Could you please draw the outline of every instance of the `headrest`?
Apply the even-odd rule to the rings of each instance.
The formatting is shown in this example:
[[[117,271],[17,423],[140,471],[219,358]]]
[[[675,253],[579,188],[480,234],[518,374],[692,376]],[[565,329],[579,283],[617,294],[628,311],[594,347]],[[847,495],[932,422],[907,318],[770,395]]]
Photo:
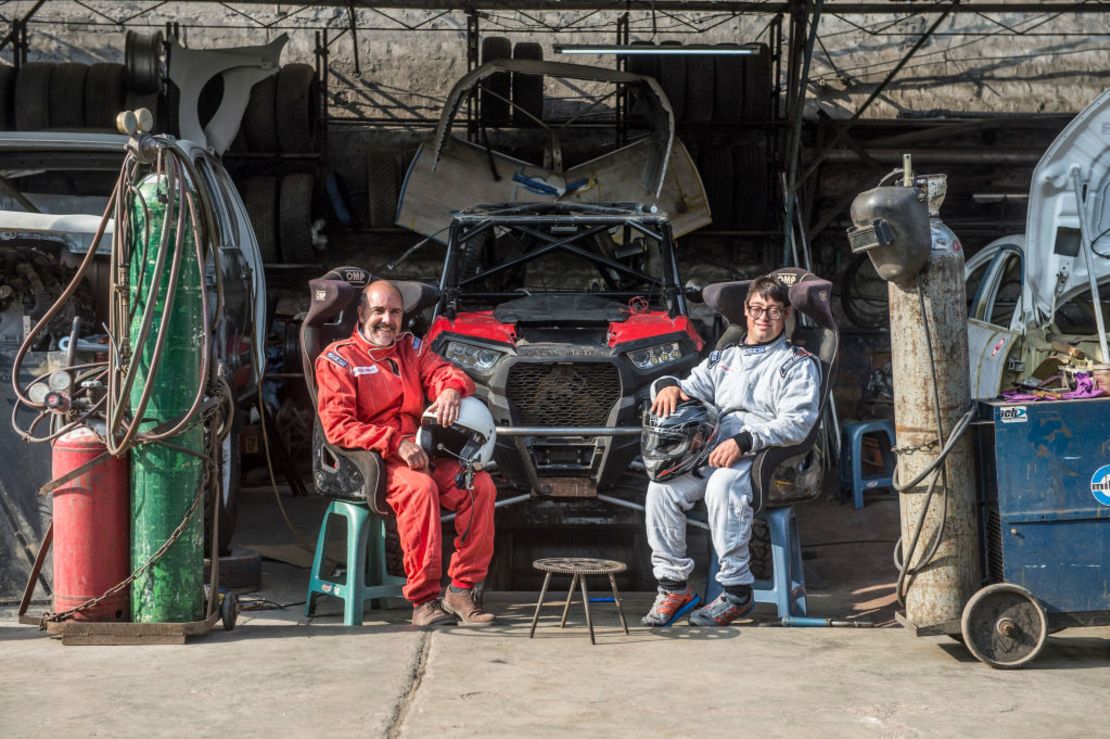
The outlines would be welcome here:
[[[833,284],[801,268],[783,268],[768,274],[789,287],[789,304],[798,312],[808,316],[824,328],[835,331],[837,327],[831,311],[830,298]],[[714,283],[705,287],[702,292],[704,302],[734,325],[744,325],[744,307],[747,294],[752,280]]]
[[[331,270],[321,277],[309,281],[311,299],[305,322],[313,325],[335,317],[357,301],[359,295],[365,287],[376,279],[369,271],[356,267],[340,267]],[[420,312],[434,304],[439,299],[439,291],[437,287],[422,281],[391,281],[401,294],[404,313],[407,315]]]

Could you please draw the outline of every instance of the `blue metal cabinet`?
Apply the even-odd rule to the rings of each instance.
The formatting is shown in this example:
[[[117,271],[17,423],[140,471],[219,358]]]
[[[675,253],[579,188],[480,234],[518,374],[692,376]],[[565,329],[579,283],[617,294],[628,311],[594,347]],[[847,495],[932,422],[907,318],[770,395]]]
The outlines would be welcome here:
[[[1085,400],[1010,404],[993,401],[980,403],[979,447],[981,547],[985,574],[989,582],[1005,582],[1025,587],[1041,602],[1053,626],[1102,622],[1110,608],[1110,398]]]

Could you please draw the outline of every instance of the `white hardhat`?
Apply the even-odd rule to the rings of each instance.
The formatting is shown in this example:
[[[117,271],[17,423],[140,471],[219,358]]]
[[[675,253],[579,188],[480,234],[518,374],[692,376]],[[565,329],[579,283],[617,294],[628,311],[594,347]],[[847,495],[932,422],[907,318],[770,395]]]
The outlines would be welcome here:
[[[495,422],[486,405],[476,397],[466,397],[461,400],[458,419],[447,429],[439,425],[434,410],[426,410],[422,416],[417,441],[430,458],[452,457],[481,466],[491,462],[496,439]]]

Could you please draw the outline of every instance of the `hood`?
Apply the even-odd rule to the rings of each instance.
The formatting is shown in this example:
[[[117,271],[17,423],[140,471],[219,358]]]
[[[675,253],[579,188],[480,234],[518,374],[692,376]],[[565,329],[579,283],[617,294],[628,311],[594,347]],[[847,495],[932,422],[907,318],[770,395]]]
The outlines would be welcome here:
[[[1081,236],[1079,210],[1073,184],[1072,170],[1077,171],[1084,195],[1083,210],[1088,238],[1094,239],[1092,259],[1097,280],[1102,281],[1110,276],[1110,147],[1107,142],[1110,135],[1110,89],[1101,94],[1072,120],[1045,152],[1033,172],[1028,205],[1023,296],[1023,322],[1027,325],[1043,326],[1050,322],[1061,295],[1077,292],[1088,284],[1088,273]]]
[[[652,132],[649,138],[650,154],[643,163],[642,182],[645,190],[658,197],[661,192],[674,137],[674,115],[669,102],[656,80],[651,77],[586,65],[530,60],[494,60],[486,63],[460,78],[449,93],[442,110],[432,143],[433,158],[433,170],[441,157],[458,110],[474,88],[485,78],[501,72],[616,83],[645,87],[651,92],[645,98],[649,107]]]

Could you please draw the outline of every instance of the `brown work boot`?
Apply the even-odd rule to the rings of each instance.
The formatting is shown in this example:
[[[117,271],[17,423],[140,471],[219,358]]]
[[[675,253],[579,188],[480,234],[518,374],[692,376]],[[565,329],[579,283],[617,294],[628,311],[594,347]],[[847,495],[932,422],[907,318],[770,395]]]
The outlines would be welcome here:
[[[483,608],[474,588],[455,590],[452,586],[448,586],[442,601],[443,607],[446,612],[457,615],[462,622],[469,624],[489,624],[495,619],[494,615]]]
[[[457,625],[457,620],[454,615],[445,610],[442,602],[438,598],[413,606],[412,625],[420,627],[430,627],[452,625]]]

